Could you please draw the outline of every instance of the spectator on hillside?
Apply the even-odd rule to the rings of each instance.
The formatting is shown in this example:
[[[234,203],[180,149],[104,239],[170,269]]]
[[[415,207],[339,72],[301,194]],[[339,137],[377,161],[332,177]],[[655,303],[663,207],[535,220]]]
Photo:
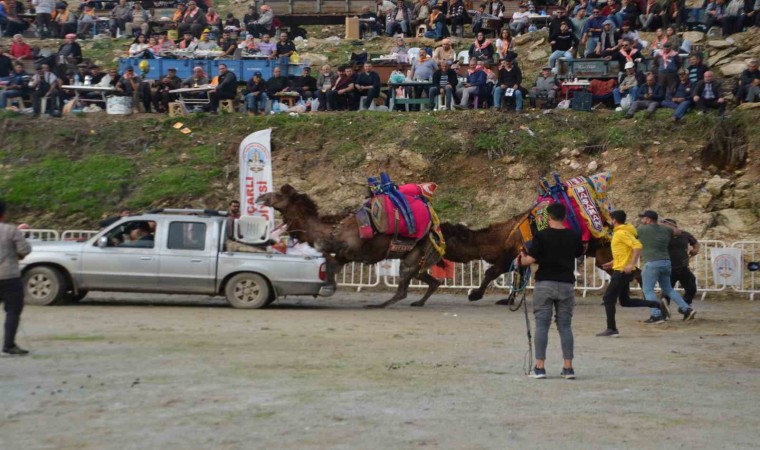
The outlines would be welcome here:
[[[172,21],[175,27],[179,27],[179,26],[183,21],[185,15],[187,11],[187,5],[183,2],[177,3],[177,8],[174,12],[172,17]]]
[[[408,36],[411,28],[411,20],[412,14],[404,0],[397,0],[397,4],[386,17],[386,36],[392,36],[400,31],[403,35]]]
[[[182,88],[181,87],[182,81],[176,74],[176,68],[169,68],[166,76],[156,82],[155,85],[156,90],[153,96],[153,106],[157,112],[169,112],[169,103],[170,103],[176,100],[176,94],[171,94],[170,91]]]
[[[235,18],[233,13],[229,12],[226,17],[222,25],[224,31],[234,32],[236,33],[241,30],[241,25],[239,19]]]
[[[621,48],[621,41],[618,40],[618,33],[615,33],[614,22],[608,19],[603,22],[602,31],[598,42],[594,52],[595,57],[602,57],[608,60]]]
[[[549,105],[554,105],[556,100],[556,95],[560,88],[559,82],[552,73],[552,68],[547,66],[542,69],[541,73],[536,80],[535,85],[530,91],[529,98],[531,107],[536,108],[536,99],[543,99],[547,101]]]
[[[665,35],[667,40],[666,42],[670,43],[673,50],[677,52],[679,51],[683,43],[683,41],[680,36],[676,32],[675,26],[668,26],[665,30]]]
[[[347,66],[340,66],[338,69],[338,76],[330,90],[326,93],[327,107],[327,111],[334,111],[346,109],[348,102],[348,95],[354,90],[354,86],[352,76],[347,71]]]
[[[53,102],[46,107],[46,112],[49,114],[56,110],[60,110],[61,97],[62,93],[60,87],[62,84],[59,78],[51,72],[48,64],[43,64],[36,70],[36,74],[31,79],[29,86],[32,92],[31,96],[33,105],[33,113],[34,117],[39,117],[43,102]]]
[[[441,46],[436,48],[433,52],[433,59],[436,64],[440,67],[443,62],[447,62],[451,63],[457,60],[456,51],[452,47],[450,38],[446,38],[441,41]]]
[[[218,47],[217,42],[210,39],[210,33],[204,32],[201,36],[201,40],[197,43],[196,48],[197,51],[211,51]]]
[[[666,42],[663,49],[655,52],[654,60],[657,66],[658,82],[666,92],[672,83],[673,85],[678,79],[677,73],[680,66],[680,60],[677,52],[673,50],[672,46],[670,42]]]
[[[127,4],[127,0],[119,0],[119,2],[111,11],[109,15],[109,28],[111,33],[111,37],[114,38],[117,36],[117,30],[124,34],[126,30],[125,26],[131,19],[132,8]]]
[[[485,37],[483,31],[476,33],[476,39],[470,47],[468,52],[470,58],[479,61],[493,61],[494,47],[490,41]]]
[[[57,55],[58,57],[64,59],[69,64],[78,64],[82,62],[82,53],[81,46],[76,41],[76,35],[72,33],[66,35],[64,43],[59,48]]]
[[[290,59],[296,52],[295,44],[290,40],[287,32],[280,32],[279,39],[275,47],[275,52],[273,56],[278,59],[278,63],[282,70],[284,76],[289,76]]]
[[[728,36],[742,31],[746,16],[745,7],[745,0],[731,0],[727,7],[723,25],[723,36]]]
[[[233,58],[234,54],[238,47],[238,44],[236,40],[231,38],[229,31],[223,31],[222,36],[218,42],[218,46],[220,47],[223,53],[220,58]]]
[[[147,35],[149,32],[149,25],[150,17],[148,11],[142,8],[142,3],[136,2],[133,7],[128,21],[125,25],[125,32],[128,37],[134,36],[135,33],[141,33]],[[187,30],[192,31],[192,26]]]
[[[527,31],[530,25],[530,15],[525,4],[521,4],[517,12],[513,13],[509,26],[511,30],[513,35],[518,35],[523,33]]]
[[[189,30],[196,38],[200,37],[206,26],[206,19],[201,9],[197,7],[196,1],[190,1],[184,14],[181,22],[178,26],[178,32],[183,34]],[[130,33],[128,29],[126,33]]]
[[[261,35],[261,41],[258,43],[259,53],[262,57],[263,56],[273,57],[276,52],[276,48],[277,44],[271,41],[270,35],[265,33],[265,34]]]
[[[303,67],[302,75],[294,78],[291,83],[292,90],[296,91],[305,101],[316,97],[317,93],[317,80],[311,76],[311,69],[308,65]]]
[[[251,79],[247,82],[245,92],[244,90],[245,105],[249,115],[261,115],[265,114],[266,108],[266,103],[268,99],[267,92],[267,87],[266,82],[263,80],[261,71],[256,71]]]
[[[451,24],[451,33],[459,37],[462,37],[464,33],[464,27],[467,20],[467,14],[463,0],[453,0],[448,11],[447,18]]]
[[[660,3],[656,0],[647,0],[647,2],[643,12],[639,17],[639,20],[641,24],[641,31],[650,31],[653,26],[658,23],[661,23],[660,17],[662,12],[662,7]]]
[[[638,88],[637,96],[636,100],[632,102],[630,107],[624,118],[628,119],[633,118],[636,112],[640,109],[647,108],[647,118],[651,118],[656,110],[659,106],[659,103],[665,99],[665,93],[663,87],[656,83],[654,75],[650,73],[646,78],[646,83]]]
[[[207,10],[205,17],[208,29],[213,33],[217,35],[222,29],[221,18],[214,8],[210,6]]]
[[[514,42],[508,27],[504,27],[500,32],[499,38],[495,42],[496,48],[497,60],[501,61],[509,57],[514,60],[517,56],[514,50]]]
[[[16,33],[13,38],[8,54],[9,56],[17,61],[26,60],[32,60],[32,50],[30,46],[25,42],[22,35]]]
[[[282,71],[279,66],[275,66],[273,70],[273,75],[266,81],[267,87],[267,93],[269,98],[273,100],[277,99],[277,94],[285,93],[291,91],[290,82],[288,78],[282,75]]]
[[[623,27],[627,22],[630,29],[632,23],[635,23],[638,18],[640,14],[640,10],[638,5],[635,0],[622,0],[620,9],[615,15],[616,22],[619,26]]]
[[[689,82],[688,73],[685,69],[680,69],[678,73],[679,80],[666,91],[666,100],[661,103],[661,107],[671,108],[675,110],[672,119],[675,122],[680,121],[688,110],[692,103],[692,84]]]
[[[131,97],[133,100],[133,107],[136,108],[141,94],[141,86],[142,80],[140,76],[134,73],[134,69],[130,66],[128,66],[119,81],[115,86],[117,91],[116,95],[126,97]],[[149,98],[147,102],[151,102]]]
[[[454,107],[460,109],[467,109],[469,104],[470,96],[479,96],[486,84],[487,80],[487,74],[479,67],[474,59],[470,59],[469,64],[469,72],[464,83],[461,86],[457,87],[457,94],[460,98],[460,103]]]
[[[627,21],[622,23],[620,31],[620,35],[621,39],[626,39],[630,40],[632,46],[638,50],[642,50],[643,46],[638,32],[631,27],[631,23]]]
[[[637,67],[644,57],[639,50],[634,46],[631,40],[626,38],[621,41],[619,50],[609,55],[611,60],[617,60],[619,67],[623,68],[630,62],[634,64]]]
[[[554,11],[553,16],[549,24],[549,41],[554,40],[554,36],[558,34],[561,30],[561,24],[566,23],[568,27],[568,30],[572,30],[573,25],[564,8]]]
[[[146,40],[146,36],[143,34],[139,34],[135,39],[130,47],[128,51],[129,56],[135,58],[153,58],[154,56],[150,47],[150,45]]]
[[[625,74],[620,84],[612,91],[615,106],[617,106],[616,111],[620,112],[624,109],[621,105],[622,99],[628,97],[628,105],[635,101],[637,97],[638,86],[641,84],[640,75],[636,71],[636,66],[634,62],[631,61],[624,64]]]
[[[552,51],[548,64],[553,73],[558,73],[558,69],[556,65],[557,60],[561,58],[572,59],[575,48],[578,46],[578,41],[570,30],[568,24],[563,21],[560,25],[560,30],[550,39],[550,43]]]
[[[702,55],[698,53],[694,53],[689,56],[689,81],[694,85],[699,81],[703,80],[704,74],[709,70],[707,66],[702,62]]]
[[[209,84],[210,80],[204,71],[202,67],[198,66],[193,68],[193,72],[191,76],[182,81],[182,87],[186,87],[193,88],[201,86],[205,86]]]
[[[36,21],[36,25],[40,38],[50,37],[52,28],[51,24],[52,22],[52,15],[55,10],[55,0],[32,0],[32,5],[34,8],[36,16],[35,21]]]
[[[514,65],[513,60],[507,59],[501,63],[499,71],[498,84],[493,93],[493,99],[494,109],[500,109],[504,97],[511,97],[515,99],[516,112],[522,111],[523,105],[523,98],[521,89],[522,79],[522,74],[520,69]]]
[[[374,71],[370,62],[366,62],[363,67],[363,72],[357,75],[355,86],[358,98],[362,96],[366,97],[363,104],[361,105],[361,109],[368,110],[375,100],[380,94],[381,82],[378,73]]]
[[[182,40],[178,43],[177,47],[182,50],[194,51],[197,46],[198,40],[193,37],[192,32],[189,31],[185,32]]]
[[[14,0],[6,3],[0,2],[0,26],[8,37],[17,34],[21,34],[28,28],[28,24],[18,17],[18,13],[23,11],[23,4]]]
[[[28,92],[29,74],[26,73],[23,64],[17,62],[14,66],[14,71],[11,73],[4,90],[0,91],[0,109],[5,109],[7,105],[7,100],[11,98],[25,96]]]
[[[760,70],[758,67],[758,59],[749,60],[748,66],[749,67],[742,72],[738,81],[735,96],[740,104],[744,102],[752,103],[760,100],[758,97],[760,93]]]
[[[362,7],[362,12],[359,16],[360,21],[359,26],[360,36],[363,37],[371,33],[375,35],[382,35],[382,26],[379,21],[377,14],[372,11],[370,7],[366,5]]]
[[[704,113],[709,109],[718,109],[719,118],[724,116],[726,106],[726,102],[722,88],[722,84],[718,81],[713,79],[713,74],[710,70],[704,73],[704,79],[696,84],[693,91],[694,93],[693,101],[700,113]]]
[[[253,35],[248,34],[245,39],[241,44],[244,52],[250,54],[254,54],[259,52],[259,48],[257,43]]]
[[[486,4],[481,4],[472,16],[471,21],[471,27],[473,34],[477,35],[482,29],[482,21],[486,13]]]
[[[586,44],[583,41],[583,37],[585,34],[585,28],[587,23],[589,19],[586,15],[585,9],[580,9],[574,16],[571,20],[573,33],[579,42],[578,54],[582,56],[585,50],[579,47]]]
[[[261,13],[249,30],[255,37],[260,38],[264,35],[272,35],[275,31],[273,26],[274,18],[274,14],[271,7],[267,5],[262,5],[260,8]]]
[[[450,63],[445,59],[438,67],[439,67],[433,74],[432,82],[433,86],[429,89],[428,94],[431,109],[435,107],[435,103],[439,95],[444,97],[444,106],[446,110],[450,110],[452,107],[452,99],[458,83],[458,77],[456,72],[451,68]]]
[[[605,21],[605,18],[601,16],[599,7],[595,7],[593,10],[592,17],[587,21],[585,25],[583,37],[581,40],[581,45],[585,45],[584,57],[588,57],[595,52],[599,43],[603,29],[603,25]]]
[[[747,13],[750,20],[750,23],[754,24],[754,26],[760,28],[760,0],[755,0],[754,5],[751,11]]]
[[[81,39],[85,39],[90,36],[97,21],[94,8],[90,6],[85,6],[83,11],[78,19],[77,28],[77,34]]]
[[[52,36],[58,38],[70,34],[75,34],[77,29],[77,19],[75,14],[69,10],[65,4],[61,3],[56,3],[56,9],[52,24]]]
[[[446,16],[440,3],[432,6],[432,9],[427,21],[428,30],[425,34],[424,37],[438,41],[447,37],[449,33],[446,23]]]
[[[708,4],[706,8],[705,19],[705,23],[706,31],[716,25],[722,27],[724,31],[727,29],[726,25],[731,21],[726,21],[726,9],[725,0],[716,0]]]
[[[0,81],[6,81],[10,77],[13,70],[13,59],[8,56],[4,54],[4,48],[0,42]]]
[[[415,30],[419,26],[427,23],[431,12],[431,8],[429,4],[429,0],[421,0],[415,4],[412,16],[413,18],[411,30]]]
[[[325,111],[327,108],[327,92],[330,91],[338,77],[336,73],[332,71],[330,65],[322,65],[316,84],[318,89],[317,96],[319,105],[318,107],[318,111]]]
[[[226,64],[219,64],[218,68],[219,72],[218,79],[218,83],[213,90],[209,92],[210,102],[210,109],[212,114],[217,112],[221,100],[235,100],[237,93],[237,76],[231,71],[229,71]]]

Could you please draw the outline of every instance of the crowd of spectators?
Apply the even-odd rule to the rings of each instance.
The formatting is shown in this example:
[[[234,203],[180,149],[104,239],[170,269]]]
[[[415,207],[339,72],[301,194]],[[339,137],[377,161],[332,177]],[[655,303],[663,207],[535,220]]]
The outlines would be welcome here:
[[[399,40],[392,53],[403,54],[410,52],[401,35],[413,33],[414,26],[427,25],[426,36],[440,41],[410,57],[411,67],[400,66],[390,77],[390,87],[385,89],[371,62],[320,67],[315,76],[307,66],[298,77],[288,72],[296,47],[287,32],[276,34],[279,25],[269,6],[252,7],[241,22],[230,13],[223,19],[213,8],[202,2],[180,3],[171,19],[182,38],[173,41],[167,32],[148,35],[150,16],[139,4],[121,0],[109,11],[109,34],[135,36],[127,54],[139,58],[157,58],[167,49],[221,51],[221,59],[232,57],[238,48],[278,60],[279,65],[268,79],[259,71],[248,80],[240,80],[221,63],[217,74],[206,74],[202,67],[196,67],[189,78],[181,80],[172,68],[156,80],[146,80],[131,66],[120,74],[85,61],[78,41],[91,32],[79,19],[56,52],[36,54],[20,34],[13,35],[7,56],[0,45],[0,80],[5,89],[0,94],[0,108],[5,108],[9,98],[30,97],[34,114],[58,112],[74,95],[62,86],[73,84],[114,87],[116,95],[133,97],[145,112],[165,112],[176,97],[170,90],[212,84],[208,108],[215,113],[221,100],[236,100],[251,114],[262,114],[284,95],[297,98],[305,110],[322,111],[369,109],[382,102],[389,108],[391,97],[427,97],[428,101],[422,108],[446,109],[476,107],[509,108],[520,112],[526,99],[533,106],[555,107],[568,92],[559,65],[563,58],[594,58],[616,63],[620,71],[617,77],[590,81],[589,90],[597,102],[605,102],[630,117],[642,109],[650,115],[658,108],[673,108],[673,120],[679,120],[691,109],[702,111],[713,108],[723,115],[731,90],[738,103],[760,101],[760,72],[754,59],[733,86],[725,86],[705,64],[701,50],[688,54],[690,43],[681,39],[678,31],[686,28],[690,14],[677,1],[647,2],[643,8],[633,0],[568,3],[556,9],[547,23],[551,50],[547,63],[533,85],[525,86],[513,36],[531,29],[530,15],[537,8],[531,3],[524,3],[492,40],[481,26],[483,18],[504,17],[505,5],[500,1],[486,1],[471,15],[462,1],[419,0],[415,2],[377,0],[377,10],[366,8],[361,17],[364,32],[386,34]],[[730,7],[740,1],[733,0],[724,8],[724,0],[715,0],[704,4],[705,27],[716,25],[727,33],[756,25],[758,2],[744,2],[738,17]],[[68,5],[40,0],[31,0],[36,10],[35,24],[40,37],[57,36],[72,29],[57,28],[58,10],[69,11]],[[466,50],[468,63],[461,63],[449,31],[461,36],[467,23],[474,33],[474,40],[459,39],[460,50]],[[640,38],[639,32],[658,27],[650,43]],[[96,5],[88,0],[75,9],[84,15]],[[428,86],[398,87],[404,81],[429,81]],[[6,12],[5,30],[9,30],[7,0],[1,0],[0,13]],[[36,59],[35,72],[28,73],[22,61]],[[246,86],[238,93],[238,82]]]

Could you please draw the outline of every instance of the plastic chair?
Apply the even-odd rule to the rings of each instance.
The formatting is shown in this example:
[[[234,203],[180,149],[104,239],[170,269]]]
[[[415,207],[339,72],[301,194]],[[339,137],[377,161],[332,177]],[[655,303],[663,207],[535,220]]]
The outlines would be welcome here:
[[[413,60],[418,59],[421,49],[416,47],[414,48],[410,48],[407,52],[408,58],[409,56],[410,61]]]
[[[468,50],[464,50],[459,52],[457,56],[457,60],[466,65],[467,64],[469,63],[469,52]]]

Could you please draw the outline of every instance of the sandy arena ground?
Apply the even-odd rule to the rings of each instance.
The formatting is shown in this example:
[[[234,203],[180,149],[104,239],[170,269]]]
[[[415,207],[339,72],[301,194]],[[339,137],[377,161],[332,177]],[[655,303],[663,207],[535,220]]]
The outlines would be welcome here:
[[[286,299],[263,311],[232,310],[219,299],[95,293],[80,305],[65,307],[26,307],[18,343],[34,352],[30,358],[0,358],[0,449],[417,449],[578,449],[613,448],[756,449],[760,444],[760,302],[750,302],[745,295],[730,301],[697,302],[698,320],[686,323],[678,319],[663,325],[643,325],[647,310],[626,308],[618,314],[620,339],[594,337],[605,325],[599,298],[579,299],[575,316],[577,381],[559,379],[561,364],[557,331],[551,330],[547,380],[532,380],[523,375],[526,341],[523,313],[493,305],[494,296],[469,304],[462,296],[436,295],[424,309],[410,308],[407,302],[387,310],[367,310],[362,307],[388,294],[343,292],[330,300]]]

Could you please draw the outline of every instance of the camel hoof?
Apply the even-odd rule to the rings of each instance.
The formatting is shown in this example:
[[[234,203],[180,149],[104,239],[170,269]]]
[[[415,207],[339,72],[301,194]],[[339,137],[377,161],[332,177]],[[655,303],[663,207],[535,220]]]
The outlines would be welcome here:
[[[423,307],[425,304],[425,302],[419,301],[415,301],[410,304],[410,306],[415,307]]]
[[[514,301],[509,299],[503,299],[496,302],[494,303],[497,305],[509,306],[514,304]]]
[[[477,301],[483,298],[483,294],[482,294],[478,292],[474,291],[470,293],[469,292],[468,299],[470,301]]]

